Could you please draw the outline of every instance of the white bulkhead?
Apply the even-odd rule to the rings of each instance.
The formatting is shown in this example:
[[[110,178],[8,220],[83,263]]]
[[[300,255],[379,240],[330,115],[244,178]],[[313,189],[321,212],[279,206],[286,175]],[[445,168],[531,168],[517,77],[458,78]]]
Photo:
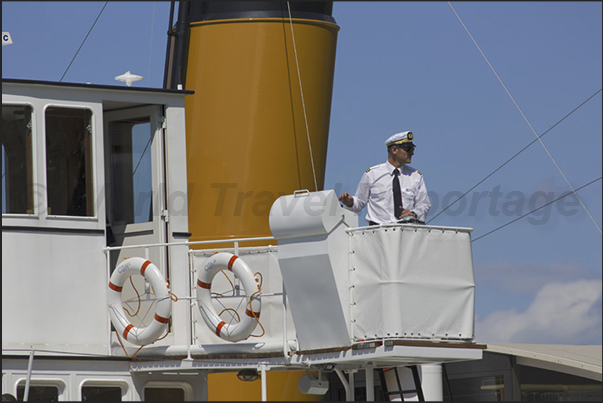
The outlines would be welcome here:
[[[112,339],[107,312],[107,285],[110,272],[121,259],[131,256],[145,257],[145,250],[140,248],[111,253],[110,259],[104,250],[109,244],[127,245],[181,241],[188,228],[187,216],[184,111],[184,92],[134,89],[89,85],[76,85],[6,80],[3,84],[3,130],[6,119],[16,119],[2,135],[28,140],[23,150],[14,145],[5,147],[7,173],[4,185],[2,246],[3,350],[31,349],[109,355]],[[173,291],[186,282],[174,280],[186,276],[186,255],[172,253],[169,257],[166,248],[156,248],[147,255],[175,285]],[[149,172],[148,184],[138,186],[126,174],[129,168],[130,175],[137,169]],[[12,158],[24,160],[25,177],[11,174],[20,167]],[[132,148],[140,135],[148,150],[142,153]],[[174,313],[173,322],[185,319]],[[135,157],[141,162],[137,167]]]

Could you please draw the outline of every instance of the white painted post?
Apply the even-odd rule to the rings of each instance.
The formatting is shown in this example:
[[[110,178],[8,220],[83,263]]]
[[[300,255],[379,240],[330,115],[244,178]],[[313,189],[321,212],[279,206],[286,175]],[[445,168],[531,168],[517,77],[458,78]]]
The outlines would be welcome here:
[[[191,352],[192,344],[193,333],[192,322],[192,312],[194,305],[192,297],[191,288],[192,288],[191,279],[192,274],[194,271],[193,259],[192,254],[189,248],[188,253],[187,292],[187,299],[188,307],[186,313],[186,321],[187,343],[187,360],[192,360]]]
[[[355,399],[355,386],[354,373],[358,371],[355,369],[353,370],[348,371],[349,376],[349,380],[351,396],[351,401],[354,401]]]
[[[282,296],[283,318],[283,352],[285,359],[289,359],[289,351],[287,335],[287,297],[286,295],[284,281],[282,283]]]
[[[372,365],[368,365],[365,370],[366,372],[366,377],[365,375],[366,383],[366,395],[367,401],[374,401],[375,399],[374,388],[374,368]]]
[[[341,370],[337,368],[334,369],[334,370],[338,376],[344,387],[344,388],[346,395],[346,401],[352,401],[354,400],[353,389],[352,390],[353,385],[350,385],[350,383],[345,377]],[[351,373],[350,374],[350,380],[352,380],[353,382],[353,377]]]
[[[149,281],[145,279],[145,289],[146,299],[149,299],[150,297],[150,291],[151,287]],[[150,258],[150,249],[147,245],[144,250],[145,250],[145,259],[148,261]]]
[[[442,369],[441,364],[425,364],[420,366],[421,382],[425,400],[428,401],[443,401],[443,392]]]
[[[266,367],[265,363],[260,365],[261,375],[261,386],[262,392],[261,390],[262,396],[262,401],[267,401],[267,392],[266,373]]]

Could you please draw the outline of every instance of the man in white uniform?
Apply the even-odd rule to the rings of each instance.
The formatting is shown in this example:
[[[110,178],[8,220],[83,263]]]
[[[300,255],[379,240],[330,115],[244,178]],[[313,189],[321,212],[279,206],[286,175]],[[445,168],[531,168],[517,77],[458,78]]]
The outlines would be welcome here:
[[[424,223],[430,207],[430,202],[421,172],[407,165],[411,161],[415,147],[412,132],[407,131],[396,134],[387,139],[385,143],[388,149],[388,158],[387,162],[369,168],[363,175],[353,197],[346,192],[338,198],[351,211],[358,212],[368,205],[366,219],[369,225],[374,225],[404,222],[414,222]]]

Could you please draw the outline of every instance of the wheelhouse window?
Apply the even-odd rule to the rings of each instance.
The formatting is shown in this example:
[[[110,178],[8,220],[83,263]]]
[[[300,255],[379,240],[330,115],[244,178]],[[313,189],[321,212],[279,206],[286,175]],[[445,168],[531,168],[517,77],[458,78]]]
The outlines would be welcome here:
[[[180,388],[172,387],[146,387],[144,391],[144,401],[185,401],[185,393],[184,389]]]
[[[492,376],[488,376],[465,378],[450,380],[450,391],[455,400],[468,401],[505,401],[504,386],[504,379],[503,375],[494,375]]]
[[[29,389],[28,397],[28,401],[59,401],[59,388],[56,386],[44,386],[32,385]],[[17,388],[17,401],[23,401],[25,396],[25,386],[19,385]]]
[[[46,162],[48,215],[77,216],[94,216],[93,178],[92,165],[92,115],[91,110],[59,107],[48,107],[45,114],[46,142]]]
[[[83,386],[81,390],[82,394],[82,401],[122,401],[122,391],[121,387],[117,386],[99,386],[94,385],[90,386]]]
[[[151,128],[150,117],[134,118],[111,122],[110,128],[111,138],[110,154],[112,171],[111,192],[113,211],[113,224],[127,224],[149,222],[153,221],[152,211],[153,207],[151,142],[153,138]]]
[[[2,213],[17,214],[34,214],[33,187],[32,126],[32,107],[25,105],[2,105]]]

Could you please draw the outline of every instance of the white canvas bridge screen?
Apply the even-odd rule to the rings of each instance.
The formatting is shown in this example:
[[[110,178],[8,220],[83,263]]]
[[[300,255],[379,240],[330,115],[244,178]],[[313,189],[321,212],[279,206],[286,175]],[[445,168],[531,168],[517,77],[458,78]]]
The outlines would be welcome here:
[[[470,238],[470,229],[420,226],[395,225],[391,226],[357,229],[350,231],[352,315],[352,331],[354,340],[395,337],[400,338],[454,339],[473,340],[474,316],[474,282]]]

